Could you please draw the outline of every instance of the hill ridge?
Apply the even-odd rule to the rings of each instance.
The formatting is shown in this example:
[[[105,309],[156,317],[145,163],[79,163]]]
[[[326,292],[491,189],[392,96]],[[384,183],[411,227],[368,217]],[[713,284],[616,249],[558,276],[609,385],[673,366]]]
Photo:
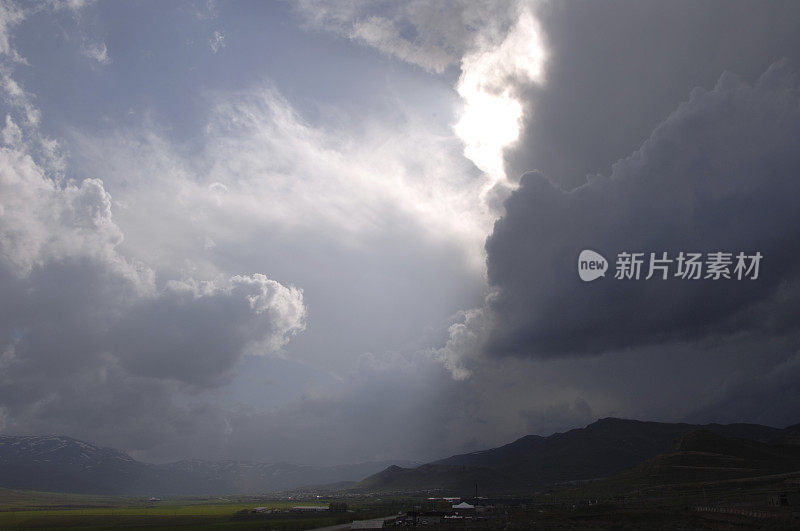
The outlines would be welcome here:
[[[597,420],[584,427],[556,433],[549,436],[527,435],[499,447],[452,456],[429,463],[425,466],[442,467],[467,466],[446,482],[440,477],[434,485],[425,480],[431,476],[431,469],[412,469],[394,470],[392,474],[377,475],[367,478],[355,486],[355,490],[402,490],[415,485],[420,490],[439,488],[445,483],[455,490],[470,492],[475,488],[471,468],[484,469],[484,482],[492,485],[505,480],[505,486],[501,490],[529,489],[565,482],[592,480],[611,476],[633,467],[670,449],[675,441],[686,434],[699,429],[721,436],[762,442],[774,441],[786,436],[785,429],[747,423],[720,424],[716,423],[705,424],[671,423],[607,417]],[[442,468],[438,471],[443,475],[447,472]]]

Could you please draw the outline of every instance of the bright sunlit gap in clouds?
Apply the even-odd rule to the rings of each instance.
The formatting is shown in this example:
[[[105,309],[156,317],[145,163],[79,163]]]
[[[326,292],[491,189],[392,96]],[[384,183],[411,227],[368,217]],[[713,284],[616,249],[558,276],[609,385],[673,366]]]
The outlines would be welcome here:
[[[517,21],[498,46],[487,42],[479,44],[477,49],[461,58],[462,72],[456,88],[464,103],[463,113],[453,129],[465,144],[464,155],[490,178],[486,191],[505,178],[503,150],[519,139],[523,107],[511,87],[511,81],[541,83],[543,79],[543,68],[546,57],[537,20],[527,7],[522,7]]]

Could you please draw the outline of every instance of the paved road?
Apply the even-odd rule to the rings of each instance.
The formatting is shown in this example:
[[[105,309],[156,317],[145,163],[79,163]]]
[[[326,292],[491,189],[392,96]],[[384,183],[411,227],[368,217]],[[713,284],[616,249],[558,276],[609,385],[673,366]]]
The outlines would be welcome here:
[[[333,531],[350,530],[351,526],[351,523],[342,524],[338,525],[319,528],[312,529],[311,531]]]

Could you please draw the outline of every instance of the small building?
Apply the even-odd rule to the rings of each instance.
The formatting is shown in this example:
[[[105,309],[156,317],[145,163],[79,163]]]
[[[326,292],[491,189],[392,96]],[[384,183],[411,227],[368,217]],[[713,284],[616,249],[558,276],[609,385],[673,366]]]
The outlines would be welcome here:
[[[294,506],[291,511],[302,512],[320,512],[329,510],[329,506]]]
[[[475,506],[470,504],[466,502],[464,502],[451,506],[455,514],[456,515],[464,517],[465,516],[474,516],[476,511]]]

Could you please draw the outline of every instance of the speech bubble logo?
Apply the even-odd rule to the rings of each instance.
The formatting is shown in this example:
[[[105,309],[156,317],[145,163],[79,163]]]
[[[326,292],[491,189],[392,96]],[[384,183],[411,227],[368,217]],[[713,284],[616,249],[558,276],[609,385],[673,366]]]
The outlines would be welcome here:
[[[608,268],[608,262],[603,256],[596,252],[591,250],[583,250],[580,254],[578,260],[578,273],[581,279],[585,282],[589,282],[604,276]]]

